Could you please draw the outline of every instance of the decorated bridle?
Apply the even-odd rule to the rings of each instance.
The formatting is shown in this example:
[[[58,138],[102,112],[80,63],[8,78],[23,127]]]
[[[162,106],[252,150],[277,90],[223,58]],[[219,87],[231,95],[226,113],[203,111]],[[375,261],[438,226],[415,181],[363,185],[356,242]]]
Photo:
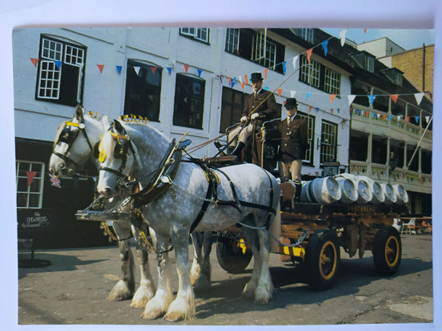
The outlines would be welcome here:
[[[71,121],[66,121],[62,124],[64,127],[59,136],[57,141],[54,144],[54,146],[60,142],[66,143],[69,146],[64,154],[56,152],[53,150],[52,154],[53,154],[60,158],[67,163],[68,161],[78,167],[78,164],[68,156],[73,144],[81,131],[83,133],[90,148],[92,152],[94,149],[91,143],[87,134],[83,118],[80,118],[79,123],[75,123]],[[80,130],[73,131],[72,132],[71,127],[76,127]]]
[[[99,167],[99,171],[105,171],[113,173],[120,177],[127,177],[123,174],[123,170],[125,169],[127,161],[127,155],[129,148],[130,148],[135,158],[135,154],[136,154],[129,136],[124,128],[121,123],[115,120],[112,125],[115,129],[118,125],[117,131],[122,131],[122,134],[118,134],[111,131],[110,128],[110,133],[113,139],[117,141],[114,152],[114,158],[122,160],[122,164],[120,167],[119,171],[114,169],[102,166]],[[105,161],[106,155],[100,141],[98,148],[98,158],[101,164]]]

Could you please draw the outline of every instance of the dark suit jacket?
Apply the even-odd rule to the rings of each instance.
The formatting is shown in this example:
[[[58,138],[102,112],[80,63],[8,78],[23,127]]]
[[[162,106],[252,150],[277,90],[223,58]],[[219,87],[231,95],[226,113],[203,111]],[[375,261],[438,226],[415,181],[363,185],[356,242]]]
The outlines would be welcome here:
[[[307,122],[299,117],[295,117],[288,127],[287,119],[282,120],[278,128],[281,134],[281,143],[279,153],[279,158],[283,161],[291,161],[295,160],[304,159],[305,155],[305,151],[308,147],[307,128]]]
[[[253,113],[257,113],[261,116],[257,120],[257,125],[262,126],[263,122],[273,119],[277,113],[278,107],[274,95],[270,92],[262,89],[255,99],[254,93],[253,93],[246,97],[244,105],[244,109],[241,116],[248,116],[255,108],[259,106],[260,107]]]

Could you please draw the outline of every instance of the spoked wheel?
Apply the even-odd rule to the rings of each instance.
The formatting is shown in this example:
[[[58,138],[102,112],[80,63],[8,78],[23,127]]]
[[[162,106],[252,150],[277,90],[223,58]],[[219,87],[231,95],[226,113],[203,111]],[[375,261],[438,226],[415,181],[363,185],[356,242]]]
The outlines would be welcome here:
[[[306,248],[305,263],[305,271],[309,285],[313,290],[322,291],[332,287],[337,278],[340,259],[340,248],[337,242],[337,238],[334,231],[322,229],[315,232],[310,238]]]
[[[373,244],[373,250],[372,250],[374,262],[377,274],[381,276],[390,276],[396,273],[401,261],[401,252],[402,254],[401,241],[400,236],[398,232],[394,227],[390,226],[385,226],[380,228],[376,234]]]
[[[216,246],[216,253],[217,259],[221,267],[226,271],[230,273],[237,274],[243,272],[249,264],[252,257],[252,253],[248,251],[244,251],[245,249],[245,243],[243,240],[241,245],[234,237],[234,236],[231,232],[229,235],[228,231],[219,233],[218,242]]]

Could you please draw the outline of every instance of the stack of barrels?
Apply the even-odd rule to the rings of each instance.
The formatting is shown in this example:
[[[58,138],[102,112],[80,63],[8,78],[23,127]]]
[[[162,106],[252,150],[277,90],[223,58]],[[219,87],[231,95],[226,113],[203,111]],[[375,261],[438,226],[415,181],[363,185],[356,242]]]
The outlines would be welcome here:
[[[340,174],[333,177],[316,178],[310,181],[303,182],[301,197],[301,202],[306,203],[311,203],[330,204],[337,203],[350,204],[354,203],[359,204],[385,204],[389,205],[394,204],[406,204],[408,201],[408,195],[404,187],[400,184],[380,183],[366,176],[357,176],[350,174]]]

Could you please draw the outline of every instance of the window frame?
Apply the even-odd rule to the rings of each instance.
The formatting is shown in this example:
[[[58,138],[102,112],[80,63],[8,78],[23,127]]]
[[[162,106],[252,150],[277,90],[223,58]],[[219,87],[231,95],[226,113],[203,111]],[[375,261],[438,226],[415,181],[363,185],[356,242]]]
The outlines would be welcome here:
[[[47,35],[40,35],[40,43],[38,67],[35,95],[35,100],[40,101],[56,103],[74,107],[78,103],[82,104],[84,89],[84,81],[87,47],[66,41],[62,38],[58,39]],[[71,81],[70,76],[65,76],[63,80],[63,72],[70,68],[64,66],[69,66],[78,68],[78,80],[76,90],[75,102],[70,101],[71,96],[66,93],[67,86],[63,86],[66,82]],[[51,44],[61,44],[61,50],[52,50]],[[59,61],[62,63],[59,70],[54,61]],[[67,50],[76,50],[77,55],[74,55]],[[67,61],[67,57],[71,57],[70,61]],[[77,56],[81,52],[83,56]],[[49,45],[45,46],[46,40]],[[71,60],[75,58],[75,63]],[[48,94],[47,96],[48,91],[53,91]],[[54,51],[54,55],[50,54]]]
[[[341,74],[340,74],[336,71],[327,67],[324,67],[324,91],[330,94],[333,94],[340,95],[341,87]],[[336,76],[338,77],[333,77]]]
[[[223,86],[222,91],[221,104],[220,121],[220,125],[219,132],[224,133],[227,128],[239,122],[244,106],[245,100],[248,95],[245,93],[235,89]],[[223,130],[222,123],[223,125],[222,118],[226,118],[226,107],[231,107],[229,116],[230,118],[230,122]],[[231,100],[227,101],[225,99],[225,91],[231,91],[232,95],[231,96]],[[239,115],[236,123],[233,118],[234,118],[235,109],[239,109]],[[235,95],[241,95],[241,103],[235,103]]]
[[[322,166],[324,162],[334,162],[337,160],[338,140],[338,124],[326,120],[322,120],[321,127],[321,135],[320,158],[320,162]],[[333,150],[333,159],[331,161],[330,159],[324,160],[324,156],[327,155],[332,155],[331,153],[325,153],[327,152],[323,150],[327,148]],[[325,135],[326,135],[334,137],[334,142],[330,143],[331,142],[325,142]],[[329,130],[324,130],[324,126],[326,126],[329,128],[334,128],[335,130],[334,134]]]
[[[321,83],[321,65],[318,61],[311,60],[309,65],[307,59],[305,56],[301,56],[301,62],[300,60],[301,67],[299,71],[299,81],[300,81],[310,86],[320,89]],[[312,80],[312,84],[310,84],[311,79]]]
[[[300,37],[308,42],[313,44],[314,42],[314,30],[311,28],[300,28],[299,31],[299,35]]]
[[[364,68],[368,71],[372,73],[374,72],[374,58],[370,56],[366,55],[364,61]]]
[[[226,38],[225,51],[229,53],[236,54],[238,54],[239,50],[240,40],[240,29],[238,28],[227,28],[226,33]]]
[[[253,36],[252,41],[252,45],[251,60],[265,67],[270,68],[274,68],[276,64],[277,45],[268,39],[265,30],[263,31],[257,31]],[[274,56],[268,56],[273,55]]]
[[[208,28],[192,28],[188,27],[190,28],[180,28],[180,35],[208,44],[210,43],[210,29]],[[205,39],[200,36],[204,33],[206,34],[206,38]]]
[[[303,119],[306,120],[307,124],[307,136],[309,144],[309,147],[307,148],[305,153],[309,155],[309,157],[303,159],[303,163],[310,165],[314,165],[314,143],[315,131],[314,133],[315,127],[315,120],[316,120],[315,116],[301,112],[298,111],[296,116],[298,116]]]
[[[45,163],[43,162],[24,160],[16,160],[16,185],[17,205],[17,209],[41,209],[43,204],[44,184],[45,167]],[[28,170],[24,171],[31,171],[33,165],[36,164],[41,165],[40,176],[35,175],[34,180],[40,180],[40,184],[37,192],[31,192],[31,188],[32,184],[28,186],[26,191],[19,191],[19,185],[20,179],[27,181],[27,175],[20,175],[20,165],[25,163],[29,164]],[[30,198],[31,195],[39,195],[38,206],[29,206]],[[18,195],[20,194],[26,195],[27,199],[25,207],[19,206]]]
[[[174,103],[173,120],[173,125],[176,126],[187,127],[200,130],[203,130],[204,116],[204,107],[206,88],[206,81],[196,76],[187,74],[182,74],[178,73],[176,76],[175,91]],[[200,113],[201,117],[200,122],[201,120],[201,126],[195,125],[185,125],[179,122],[177,118],[176,111],[178,110],[177,105],[177,98],[184,96],[183,99],[189,98],[191,99],[188,104],[188,107],[191,107],[194,98],[195,99],[201,101],[202,108]],[[177,93],[178,81],[180,79],[184,79],[191,80],[192,89],[186,93],[181,92]],[[193,82],[197,81],[202,84],[204,90],[200,92],[201,97],[193,97]],[[191,119],[189,114],[189,120]]]

